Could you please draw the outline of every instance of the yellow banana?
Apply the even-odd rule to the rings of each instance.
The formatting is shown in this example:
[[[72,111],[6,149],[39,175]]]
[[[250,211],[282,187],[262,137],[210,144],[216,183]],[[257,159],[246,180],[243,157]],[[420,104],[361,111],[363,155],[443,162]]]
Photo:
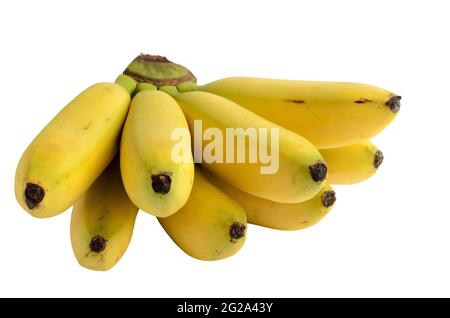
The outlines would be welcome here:
[[[186,205],[176,213],[168,217],[158,219],[164,229],[172,239],[184,252],[193,257],[202,260],[219,260],[234,255],[242,246],[245,240],[246,232],[246,216],[242,207],[224,193],[211,184],[197,168],[195,174],[194,184],[191,195]]]
[[[331,209],[336,200],[335,192],[329,184],[325,182],[322,188],[316,196],[307,201],[291,204],[278,203],[253,196],[223,182],[218,179],[208,175],[208,180],[210,181],[221,190],[237,201],[244,209],[246,213],[248,223],[254,224],[270,228],[281,230],[299,230],[313,225],[320,221]]]
[[[177,211],[186,203],[192,187],[194,175],[194,167],[191,149],[191,140],[186,120],[181,109],[172,97],[161,91],[140,91],[133,99],[123,132],[121,143],[121,171],[125,188],[132,202],[142,210],[159,217],[169,216]],[[181,134],[173,135],[180,128]]]
[[[298,133],[306,138],[320,149],[347,146],[371,138],[387,126],[396,115],[400,107],[400,97],[386,90],[370,85],[357,83],[280,80],[255,78],[235,77],[218,80],[199,87],[200,90],[220,95],[229,99],[279,125]]]
[[[332,184],[354,184],[366,180],[374,174],[383,161],[383,154],[371,141],[365,141],[357,144],[345,147],[331,149],[321,150],[321,152],[329,169],[327,180]]]
[[[299,135],[270,122],[227,99],[210,93],[196,91],[177,94],[174,98],[178,101],[186,116],[191,130],[195,135],[194,146],[198,146],[195,141],[200,139],[204,141],[200,145],[206,149],[212,144],[201,137],[202,131],[198,131],[197,120],[201,120],[201,124],[206,133],[210,128],[224,136],[229,137],[229,129],[241,129],[242,135],[254,128],[255,134],[259,144],[259,154],[267,149],[275,153],[278,169],[266,174],[261,173],[263,165],[267,165],[260,157],[255,159],[253,163],[247,160],[236,163],[228,158],[229,153],[226,141],[218,147],[227,158],[221,161],[211,161],[203,165],[207,169],[230,184],[244,191],[269,200],[286,203],[294,203],[310,199],[319,191],[326,176],[326,167],[318,150],[308,141]],[[261,136],[261,129],[273,129],[279,132],[279,139],[275,143]],[[251,142],[245,142],[245,153],[251,158],[250,146]],[[238,141],[234,142],[234,149],[230,148],[235,154],[239,152]],[[235,140],[238,133],[231,137]],[[253,153],[257,152],[254,146]],[[271,137],[275,136],[271,131]]]
[[[74,206],[71,219],[71,242],[74,253],[79,263],[84,267],[94,270],[107,270],[111,268],[118,262],[125,252],[131,239],[138,209],[129,199],[123,186],[120,174],[120,164],[117,156],[109,166],[101,175],[83,196]]]
[[[33,216],[42,218],[54,216],[68,209],[84,193],[111,161],[116,151],[120,134],[130,104],[130,95],[125,88],[117,84],[111,83],[98,83],[86,89],[59,112],[31,143],[23,154],[17,167],[15,179],[15,189],[16,199],[23,208]]]

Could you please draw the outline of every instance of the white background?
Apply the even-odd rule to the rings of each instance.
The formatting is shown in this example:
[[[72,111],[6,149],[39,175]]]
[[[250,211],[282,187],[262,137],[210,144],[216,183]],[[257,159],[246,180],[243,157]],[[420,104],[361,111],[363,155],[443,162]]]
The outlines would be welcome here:
[[[0,296],[130,296],[159,297],[220,296],[224,297],[401,296],[450,296],[450,230],[448,141],[450,113],[449,96],[449,23],[447,1],[212,1],[16,1],[0,1],[0,68],[1,106],[0,145]],[[95,82],[112,81],[139,52],[160,54],[189,67],[202,84],[225,76],[240,75],[274,78],[367,82],[391,90],[403,96],[401,111],[393,123],[374,140],[385,154],[385,162],[375,176],[363,184],[337,188],[338,201],[333,211],[319,224],[303,231],[285,232],[249,226],[247,243],[235,257],[217,262],[205,262],[194,260],[179,250],[150,215],[140,213],[129,249],[117,266],[105,273],[89,271],[79,266],[72,253],[69,237],[70,212],[44,220],[33,218],[23,211],[15,201],[13,187],[16,164],[27,145],[56,112],[82,90]]]

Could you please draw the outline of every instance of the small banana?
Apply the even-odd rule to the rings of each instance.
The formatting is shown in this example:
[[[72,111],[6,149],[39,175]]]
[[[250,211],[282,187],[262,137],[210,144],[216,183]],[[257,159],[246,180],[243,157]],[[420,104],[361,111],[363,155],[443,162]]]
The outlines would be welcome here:
[[[185,206],[176,213],[168,217],[158,219],[163,228],[177,245],[185,252],[192,257],[202,260],[219,260],[234,255],[242,246],[245,240],[246,232],[246,216],[242,207],[224,193],[211,184],[197,167],[195,174],[194,185],[189,199]]]
[[[187,201],[192,187],[194,175],[194,167],[191,149],[191,140],[187,123],[182,111],[174,99],[166,93],[156,90],[144,91],[138,93],[133,99],[123,131],[120,150],[121,156],[121,171],[125,188],[132,202],[142,210],[156,216],[162,217],[171,215],[181,208]],[[174,135],[178,128],[181,134]]]
[[[384,158],[383,153],[370,141],[368,140],[357,144],[345,147],[331,149],[321,150],[322,155],[324,158],[329,169],[327,181],[333,184],[354,184],[365,180],[371,177],[377,170],[383,161]]]
[[[119,159],[117,156],[109,166],[101,175],[83,196],[74,206],[71,219],[71,240],[73,251],[80,265],[89,269],[102,271],[110,269],[118,262],[125,252],[131,239],[138,209],[129,199],[123,186],[120,174],[120,166]]]
[[[281,80],[239,77],[232,77],[218,80],[199,87],[198,89],[225,97],[279,125],[298,133],[306,138],[320,149],[340,147],[358,143],[370,138],[377,134],[389,124],[399,111],[401,97],[383,89],[371,85],[356,83]]]
[[[221,190],[237,201],[245,210],[247,217],[248,223],[259,225],[265,227],[281,230],[297,230],[306,228],[315,224],[328,214],[332,208],[336,200],[335,192],[326,181],[318,194],[310,200],[298,203],[290,204],[279,203],[256,197],[250,194],[244,192],[215,178],[211,175],[207,175],[209,181],[210,181]]]
[[[88,88],[79,95],[60,111],[32,142],[25,151],[20,160],[16,171],[15,182],[15,192],[18,203],[33,216],[42,218],[54,216],[68,209],[91,185],[109,163],[116,152],[121,130],[127,114],[130,102],[130,92],[117,83],[98,83]],[[136,83],[130,78],[122,76],[117,81],[132,83],[126,87],[134,90]]]
[[[174,97],[180,105],[186,116],[191,132],[195,138],[194,146],[199,139],[202,147],[206,149],[210,146],[207,138],[202,138],[202,131],[197,131],[196,122],[200,122],[205,132],[210,130],[219,132],[221,136],[229,137],[229,129],[254,132],[258,142],[259,155],[263,151],[272,151],[277,162],[277,169],[271,173],[262,174],[262,168],[266,165],[257,155],[256,146],[252,149],[249,142],[243,142],[248,159],[255,153],[254,161],[246,160],[236,163],[232,155],[232,160],[228,162],[229,149],[223,146],[226,142],[218,146],[219,150],[225,149],[222,162],[213,161],[204,163],[203,166],[218,177],[241,190],[262,198],[283,203],[296,203],[310,199],[318,193],[326,176],[326,167],[318,150],[308,141],[299,135],[270,122],[227,99],[210,93],[194,91],[192,92],[180,93]],[[273,142],[268,138],[264,139],[260,133],[262,129],[274,130],[278,131],[278,139]],[[234,144],[234,149],[230,147],[234,154],[239,152],[237,140]],[[231,139],[236,140],[236,135],[232,135]]]

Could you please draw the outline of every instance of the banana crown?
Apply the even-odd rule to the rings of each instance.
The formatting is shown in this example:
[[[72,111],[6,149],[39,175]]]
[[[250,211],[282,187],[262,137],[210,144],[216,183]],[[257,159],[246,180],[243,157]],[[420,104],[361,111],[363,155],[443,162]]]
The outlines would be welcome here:
[[[165,57],[157,55],[141,54],[133,60],[124,71],[123,74],[127,75],[141,83],[149,83],[157,87],[170,86],[177,86],[183,83],[189,82],[190,83],[196,83],[196,77],[184,66],[171,62]]]

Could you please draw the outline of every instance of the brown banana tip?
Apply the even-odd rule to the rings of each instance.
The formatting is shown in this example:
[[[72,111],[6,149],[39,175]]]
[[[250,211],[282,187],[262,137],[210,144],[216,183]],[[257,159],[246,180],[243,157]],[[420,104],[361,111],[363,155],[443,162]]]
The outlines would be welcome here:
[[[241,238],[244,237],[245,233],[246,226],[243,224],[239,222],[234,222],[230,227],[230,236],[231,238],[236,240]]]
[[[321,198],[322,200],[323,206],[327,208],[332,206],[336,201],[336,193],[333,191],[324,191]]]
[[[317,163],[309,166],[310,174],[312,178],[315,182],[320,182],[325,180],[327,175],[327,167],[323,162],[319,161]]]
[[[36,207],[43,199],[45,195],[45,190],[40,186],[36,184],[32,183],[27,183],[25,191],[25,201],[29,209],[32,209]]]
[[[170,191],[171,183],[172,181],[170,176],[169,175],[165,173],[161,173],[161,174],[152,175],[151,177],[152,183],[152,187],[155,193],[166,194]]]
[[[91,251],[97,253],[99,253],[105,250],[107,241],[105,238],[99,235],[97,235],[92,238],[89,245]]]
[[[395,96],[391,96],[387,102],[386,103],[386,104],[390,109],[392,112],[396,113],[398,112],[400,108],[400,104],[401,96],[393,95]]]
[[[382,164],[384,157],[383,153],[379,150],[374,154],[373,166],[377,169]]]

